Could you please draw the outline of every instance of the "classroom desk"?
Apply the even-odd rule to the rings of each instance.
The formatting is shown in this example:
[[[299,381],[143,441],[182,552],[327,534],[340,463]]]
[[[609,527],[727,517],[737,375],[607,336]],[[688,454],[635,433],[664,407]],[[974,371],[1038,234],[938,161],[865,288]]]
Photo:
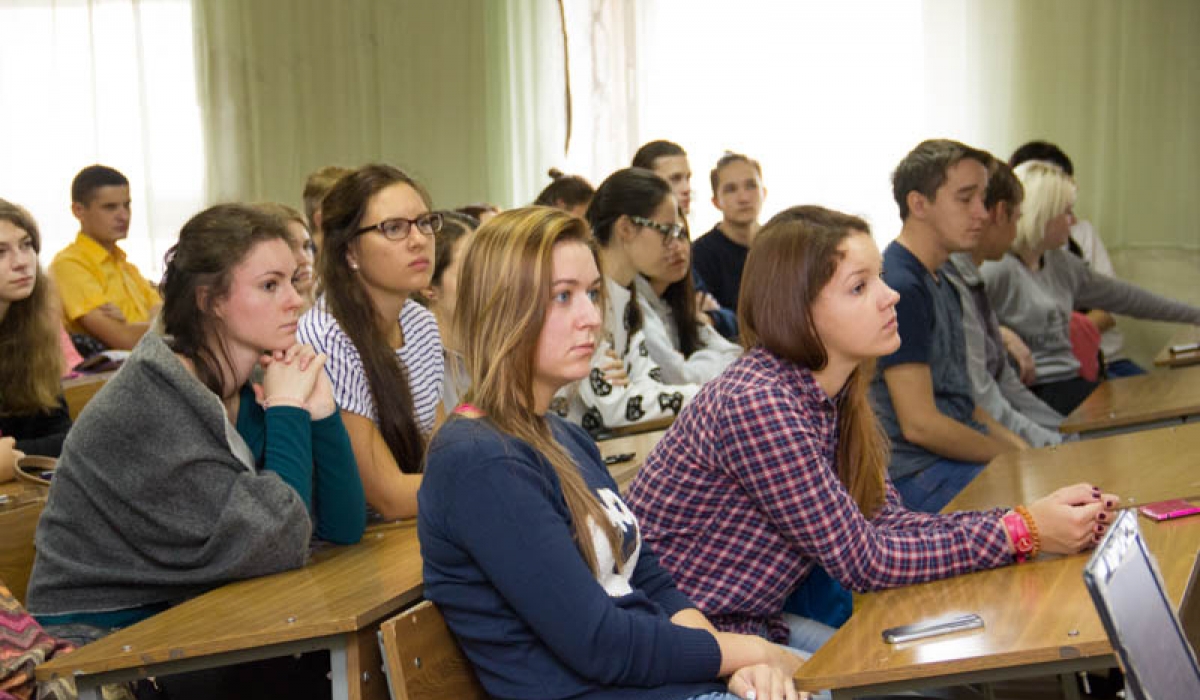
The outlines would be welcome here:
[[[1086,434],[1093,437],[1178,423],[1200,413],[1200,366],[1169,371],[1158,371],[1143,375],[1103,381],[1084,402],[1068,415],[1060,427],[1060,432]]]
[[[47,489],[21,481],[11,481],[0,485],[0,578],[19,601],[24,601],[34,557],[33,538],[40,515],[45,505]]]
[[[664,431],[672,425],[676,416],[672,415],[668,415],[652,420],[650,420],[635,424],[615,427],[608,430],[607,436],[601,439],[607,440],[614,438],[647,433]]]
[[[634,453],[633,459],[608,466],[610,473],[617,482],[623,493],[637,473],[649,453],[665,433],[665,429],[653,432],[636,434],[602,440],[597,442],[601,454],[606,457],[628,453]]]
[[[802,667],[797,676],[798,687],[808,690],[832,688],[834,699],[931,687],[998,681],[1013,678],[1051,676],[1116,667],[1116,660],[1082,579],[1087,553],[1068,557],[1045,558],[1030,564],[1007,567],[866,595],[844,627]],[[1173,601],[1179,605],[1200,543],[1200,518],[1155,523],[1142,519],[1142,531],[1159,564]],[[968,612],[978,613],[985,621],[985,628],[896,645],[883,642],[881,630],[931,617]],[[1068,675],[1063,690],[1066,697],[1076,697],[1073,678]]]
[[[35,673],[39,679],[74,676],[82,698],[100,699],[99,685],[226,665],[322,649],[330,651],[333,699],[388,698],[375,631],[380,621],[420,599],[422,588],[422,567],[414,522],[372,528],[358,545],[332,547],[317,554],[309,565],[297,570],[229,584],[184,603],[38,667]]]
[[[1116,666],[1112,650],[1081,578],[1089,553],[1072,556],[1042,556],[1035,562],[859,596],[852,619],[797,673],[798,686],[805,690],[834,689],[834,698],[1018,678],[1043,677]],[[1200,474],[1195,473],[1191,457],[1200,446],[1200,425],[1187,425],[1005,455],[996,459],[947,507],[946,511],[1025,502],[1073,482],[1091,481],[1121,495],[1125,504],[1200,494]],[[1160,523],[1141,519],[1143,533],[1158,562],[1174,601],[1179,603],[1200,544],[1200,517]],[[883,643],[881,630],[931,617],[968,612],[978,613],[986,622],[983,629],[896,645]],[[1067,698],[1077,697],[1073,679],[1067,676],[1062,689]]]
[[[1200,343],[1200,326],[1186,326],[1180,328],[1156,356],[1153,363],[1157,366],[1174,368],[1187,366],[1200,363],[1200,349],[1182,353],[1171,353],[1170,348],[1175,345]]]
[[[1124,507],[1173,498],[1200,497],[1200,471],[1196,467],[1197,456],[1200,452],[1200,421],[1170,427],[1003,454],[995,458],[944,510],[948,512],[960,510],[976,510],[1031,502],[1063,486],[1079,482],[1089,482],[1120,496]]]

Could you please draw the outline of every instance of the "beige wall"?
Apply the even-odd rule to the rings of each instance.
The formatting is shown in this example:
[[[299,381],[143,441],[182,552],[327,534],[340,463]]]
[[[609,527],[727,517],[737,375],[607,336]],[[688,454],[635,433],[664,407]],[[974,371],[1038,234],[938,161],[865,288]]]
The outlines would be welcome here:
[[[485,134],[487,130],[485,6],[483,0],[407,0],[400,2],[373,0],[202,0],[197,3],[197,47],[201,100],[208,140],[210,201],[270,199],[298,204],[305,174],[328,163],[352,166],[379,160],[404,167],[430,188],[437,206],[453,206],[487,198],[492,188],[486,163]]]
[[[546,163],[555,164],[564,133],[561,41],[555,0],[196,0],[197,46],[201,104],[206,120],[210,199],[274,199],[297,204],[304,176],[320,165],[384,160],[407,168],[429,187],[439,207],[487,199],[507,206],[527,201],[543,182]],[[1004,156],[1030,137],[1057,141],[1074,159],[1081,193],[1076,211],[1094,223],[1109,248],[1119,275],[1154,290],[1199,303],[1200,231],[1191,203],[1200,187],[1200,3],[1189,0],[976,0],[928,0],[925,6],[928,60],[963,62],[961,83],[932,86],[924,97],[978,122],[979,143]],[[1122,320],[1135,360],[1148,361],[1171,327]]]

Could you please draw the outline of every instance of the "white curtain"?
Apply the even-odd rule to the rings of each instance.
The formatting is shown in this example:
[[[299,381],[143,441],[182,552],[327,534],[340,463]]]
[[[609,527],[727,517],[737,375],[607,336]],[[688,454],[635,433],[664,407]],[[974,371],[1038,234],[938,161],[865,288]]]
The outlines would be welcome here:
[[[763,218],[793,203],[821,203],[867,217],[882,244],[895,236],[901,226],[890,192],[890,170],[920,139],[952,137],[1006,156],[1026,139],[1043,138],[1060,143],[1074,158],[1081,189],[1078,211],[1098,222],[1112,248],[1200,248],[1200,235],[1189,200],[1200,183],[1197,91],[1193,89],[1200,61],[1200,3],[1169,0],[1100,3],[1083,0],[847,0],[841,2],[748,0],[733,4],[720,0],[566,0],[571,22],[572,66],[577,108],[574,158],[597,179],[627,162],[638,144],[659,137],[677,141],[688,151],[693,169],[693,231],[704,231],[720,218],[710,203],[709,169],[726,149],[743,152],[762,161],[768,194]]]
[[[79,226],[70,213],[70,181],[80,169],[95,162],[115,167],[130,179],[133,213],[129,235],[123,246],[132,261],[152,279],[160,273],[162,255],[175,239],[182,224],[203,202],[203,150],[195,85],[190,0],[8,0],[0,5],[0,164],[0,197],[25,205],[36,216],[43,235],[43,264],[74,238]]]

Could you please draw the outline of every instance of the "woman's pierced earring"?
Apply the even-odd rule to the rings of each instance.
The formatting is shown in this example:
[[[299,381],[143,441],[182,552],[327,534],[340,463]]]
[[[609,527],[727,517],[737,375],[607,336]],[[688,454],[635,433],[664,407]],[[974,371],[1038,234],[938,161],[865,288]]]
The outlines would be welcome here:
[[[349,266],[351,270],[356,272],[359,270],[359,266],[356,262],[351,262],[350,261]]]

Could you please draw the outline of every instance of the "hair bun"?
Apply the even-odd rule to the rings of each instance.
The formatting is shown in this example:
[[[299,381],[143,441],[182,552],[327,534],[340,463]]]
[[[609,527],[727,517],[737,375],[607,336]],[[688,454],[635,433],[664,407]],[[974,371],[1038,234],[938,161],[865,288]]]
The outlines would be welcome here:
[[[560,170],[552,167],[548,171],[549,177],[553,180],[558,180],[564,177],[564,173]]]

